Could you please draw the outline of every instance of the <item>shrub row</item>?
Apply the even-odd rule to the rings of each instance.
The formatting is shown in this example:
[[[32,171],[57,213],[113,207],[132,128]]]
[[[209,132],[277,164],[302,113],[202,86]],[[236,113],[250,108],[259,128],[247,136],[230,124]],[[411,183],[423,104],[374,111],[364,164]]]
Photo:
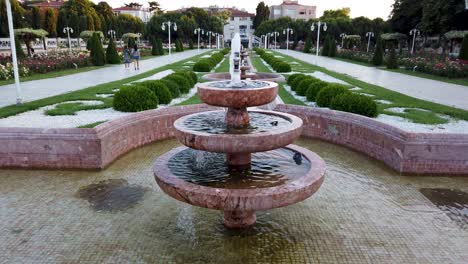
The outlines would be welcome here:
[[[288,85],[299,95],[306,96],[308,101],[316,102],[317,105],[321,107],[328,107],[332,109],[358,114],[370,117],[376,117],[378,113],[377,104],[370,98],[366,96],[352,93],[346,85],[325,82],[311,76],[300,74],[292,74],[287,80]]]
[[[179,97],[181,94],[188,93],[193,86],[198,82],[198,76],[192,71],[184,71],[171,74],[159,80],[151,80],[133,84],[129,86],[124,86],[115,94],[113,104],[115,109],[124,112],[137,112],[157,108],[159,104],[168,104],[175,98]]]
[[[224,57],[229,51],[229,49],[224,49],[219,52],[213,54],[211,57],[202,59],[195,63],[193,67],[193,71],[198,72],[210,72],[216,65],[222,61]]]
[[[290,64],[277,58],[273,55],[265,52],[264,50],[259,48],[254,48],[255,52],[265,61],[277,72],[280,73],[291,72],[291,68]]]

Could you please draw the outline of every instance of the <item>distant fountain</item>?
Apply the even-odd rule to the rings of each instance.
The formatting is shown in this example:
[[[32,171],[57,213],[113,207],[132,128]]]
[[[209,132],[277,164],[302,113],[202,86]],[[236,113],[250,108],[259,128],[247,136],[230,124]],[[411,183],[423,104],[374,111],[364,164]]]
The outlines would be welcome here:
[[[325,163],[319,156],[309,150],[290,144],[302,133],[302,119],[289,114],[257,110],[247,110],[247,107],[265,105],[275,100],[279,87],[275,82],[241,80],[241,64],[242,60],[239,35],[237,33],[233,41],[230,59],[230,80],[198,84],[198,94],[201,100],[210,105],[229,108],[227,111],[213,111],[193,114],[177,119],[174,124],[177,139],[187,147],[178,147],[160,157],[155,163],[154,170],[156,181],[163,191],[175,199],[197,206],[224,211],[224,225],[229,228],[245,228],[256,223],[256,211],[282,207],[302,201],[317,191],[324,179]]]

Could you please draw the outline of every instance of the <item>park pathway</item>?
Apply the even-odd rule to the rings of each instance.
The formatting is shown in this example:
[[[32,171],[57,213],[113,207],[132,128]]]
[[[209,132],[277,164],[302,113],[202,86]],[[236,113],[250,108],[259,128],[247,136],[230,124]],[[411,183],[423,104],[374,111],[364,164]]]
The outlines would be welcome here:
[[[156,68],[187,59],[194,56],[199,55],[196,49],[178,53],[174,53],[171,57],[167,55],[140,61],[140,70],[136,71],[132,67],[129,69],[125,69],[123,64],[119,65],[115,65],[95,70],[54,78],[32,81],[21,83],[23,102],[27,102],[62,94],[106,83],[123,79],[137,75]],[[0,107],[16,104],[16,88],[14,84],[0,86]]]
[[[329,69],[330,70],[351,76],[362,81],[383,87],[406,95],[424,100],[446,105],[466,110],[468,110],[468,87],[460,85],[453,84],[397,73],[379,69],[372,67],[368,67],[319,56],[317,56],[295,51],[277,50],[279,52],[305,62]]]

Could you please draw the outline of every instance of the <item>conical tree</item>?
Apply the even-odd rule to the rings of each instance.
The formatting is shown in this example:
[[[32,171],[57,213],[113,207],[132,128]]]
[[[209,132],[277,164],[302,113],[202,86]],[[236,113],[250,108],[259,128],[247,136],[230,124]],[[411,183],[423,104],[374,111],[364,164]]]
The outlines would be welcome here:
[[[120,62],[120,57],[117,52],[115,43],[112,38],[109,41],[109,43],[106,52],[106,57],[107,63],[112,64],[119,64]]]
[[[466,60],[468,60],[468,34],[464,36],[460,52],[459,57],[459,59]]]
[[[158,55],[164,55],[164,50],[163,45],[161,39],[157,39],[156,42],[157,43]]]
[[[18,59],[24,59],[26,55],[25,54],[21,46],[21,45],[20,41],[18,37],[15,37],[15,44],[17,56]]]
[[[194,44],[192,40],[190,40],[189,43],[189,49],[194,49]]]
[[[376,66],[381,66],[383,63],[383,46],[382,39],[379,37],[378,36],[376,46],[372,60],[372,64]]]
[[[95,66],[101,66],[105,65],[105,56],[101,41],[99,34],[95,33],[94,33],[92,38],[91,41],[92,41],[91,46],[91,50],[90,54],[92,61]]]
[[[329,56],[329,52],[330,44],[329,45],[330,39],[328,35],[325,38],[323,45],[323,47],[321,53],[322,56]],[[319,44],[317,48],[320,48],[320,46]]]
[[[331,57],[336,57],[337,50],[336,46],[337,44],[334,38],[332,37],[330,37],[329,41],[328,56]]]
[[[127,43],[129,48],[132,49],[136,44],[135,38],[131,37],[128,38],[128,43]]]
[[[311,53],[311,48],[312,46],[310,37],[309,39],[308,37],[305,43],[303,52],[306,53]]]
[[[154,37],[153,39],[152,37],[151,42],[152,47],[151,54],[154,56],[160,55],[159,52],[156,39]]]
[[[387,68],[390,69],[397,69],[398,67],[398,63],[396,55],[396,52],[393,45],[391,45],[389,53],[387,60]]]

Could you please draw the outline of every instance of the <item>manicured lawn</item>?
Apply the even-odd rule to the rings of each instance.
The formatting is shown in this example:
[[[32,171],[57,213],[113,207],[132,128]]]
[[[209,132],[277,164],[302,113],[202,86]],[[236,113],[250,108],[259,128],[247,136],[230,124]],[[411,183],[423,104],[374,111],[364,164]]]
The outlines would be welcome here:
[[[113,98],[105,98],[97,97],[97,94],[111,94],[116,93],[112,90],[121,87],[121,85],[144,78],[148,77],[162,71],[170,69],[176,71],[189,69],[183,67],[185,62],[192,60],[193,61],[197,61],[204,54],[201,54],[185,60],[158,68],[121,80],[107,83],[68,93],[42,99],[25,103],[20,106],[13,105],[1,108],[0,109],[0,118],[6,117],[33,110],[49,105],[70,101],[79,100],[95,100],[102,101],[104,105],[89,106],[79,105],[70,103],[62,104],[59,109],[51,113],[56,115],[63,114],[72,114],[80,110],[84,110],[81,108],[92,109],[99,109],[112,107]]]
[[[363,93],[375,95],[374,99],[378,100],[379,99],[394,102],[391,104],[379,104],[379,113],[403,117],[411,120],[416,123],[429,124],[437,124],[446,123],[447,120],[437,115],[438,114],[447,115],[457,119],[468,120],[468,111],[418,99],[375,85],[364,82],[344,74],[338,73],[325,68],[310,64],[304,62],[285,55],[281,54],[288,63],[295,62],[299,64],[292,64],[294,71],[308,73],[316,71],[320,71],[338,79],[348,83],[353,86],[361,88]],[[392,107],[411,108],[418,108],[428,110],[429,112],[417,110],[412,110],[402,113],[396,113],[384,110]]]
[[[77,127],[80,128],[93,128],[103,123],[108,122],[106,121],[100,121],[98,122],[92,123]]]

